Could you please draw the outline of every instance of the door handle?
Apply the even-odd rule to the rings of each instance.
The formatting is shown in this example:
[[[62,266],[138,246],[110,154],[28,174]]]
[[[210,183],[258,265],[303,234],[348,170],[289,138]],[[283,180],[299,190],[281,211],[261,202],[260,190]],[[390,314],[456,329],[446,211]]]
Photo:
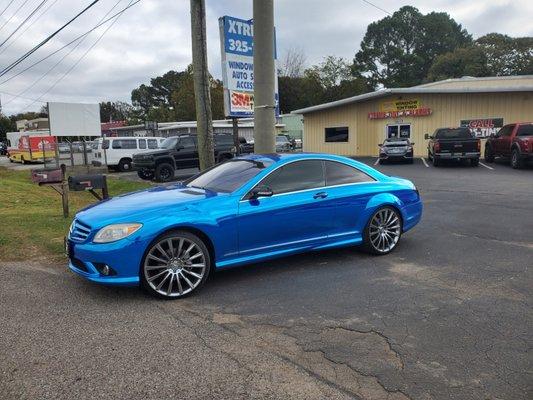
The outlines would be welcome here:
[[[325,192],[320,192],[316,193],[313,197],[314,199],[318,199],[320,198],[322,199],[327,197],[329,195]]]

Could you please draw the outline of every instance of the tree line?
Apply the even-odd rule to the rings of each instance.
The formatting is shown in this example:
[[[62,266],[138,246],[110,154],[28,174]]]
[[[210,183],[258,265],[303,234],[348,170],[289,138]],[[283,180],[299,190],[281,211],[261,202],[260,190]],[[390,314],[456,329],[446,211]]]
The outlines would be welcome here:
[[[415,7],[404,6],[391,15],[370,24],[352,60],[329,55],[316,65],[307,66],[305,52],[300,48],[288,49],[278,62],[278,82],[280,109],[282,113],[373,91],[380,88],[407,87],[449,78],[515,75],[533,74],[533,37],[514,38],[500,33],[490,33],[476,39],[464,28],[446,13],[434,12],[423,14]],[[146,120],[162,122],[196,120],[192,65],[181,71],[171,71],[151,79],[149,84],[142,84],[131,91],[131,103],[109,101],[100,103],[102,122],[125,120],[130,124],[141,123]],[[224,119],[222,81],[211,77],[211,96],[213,119]],[[43,115],[44,109],[39,113],[26,113],[7,117],[0,115],[0,134],[14,129],[16,119],[29,119]]]

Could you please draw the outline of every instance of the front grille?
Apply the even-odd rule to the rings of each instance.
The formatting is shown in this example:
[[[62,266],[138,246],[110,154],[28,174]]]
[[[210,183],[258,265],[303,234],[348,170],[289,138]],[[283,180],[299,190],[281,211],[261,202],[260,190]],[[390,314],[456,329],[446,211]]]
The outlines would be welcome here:
[[[83,242],[87,239],[91,232],[91,228],[88,225],[84,224],[78,220],[75,220],[73,224],[71,232],[69,233],[69,237],[73,242],[77,242],[79,243]]]

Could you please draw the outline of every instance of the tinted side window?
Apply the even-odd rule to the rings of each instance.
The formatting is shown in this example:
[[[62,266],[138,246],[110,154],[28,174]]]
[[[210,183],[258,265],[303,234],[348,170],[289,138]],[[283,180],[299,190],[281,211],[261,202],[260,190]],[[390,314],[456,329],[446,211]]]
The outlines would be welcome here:
[[[325,161],[326,185],[329,186],[345,184],[365,182],[371,182],[375,180],[363,172],[353,167],[337,162],[329,161]]]
[[[513,125],[510,125],[502,127],[498,133],[498,136],[510,136],[511,133],[514,127]]]
[[[184,150],[191,150],[195,148],[195,143],[193,138],[191,137],[182,137],[181,139],[180,137],[179,145],[181,148],[182,146]]]
[[[157,149],[158,147],[157,140],[155,139],[148,139],[148,148],[151,149]]]
[[[531,125],[523,125],[519,126],[517,134],[517,136],[533,136],[533,124],[529,124]]]
[[[233,145],[233,137],[229,135],[215,135],[215,143],[218,145],[226,146],[231,145]]]
[[[120,140],[113,140],[112,144],[112,148],[115,149],[137,149],[137,140],[135,139],[124,139]]]
[[[139,139],[138,141],[139,145],[139,149],[146,149],[146,139]]]
[[[349,132],[348,127],[334,127],[330,128],[325,128],[325,142],[348,142]]]
[[[264,179],[260,184],[265,185],[271,188],[275,194],[285,193],[290,192],[308,189],[325,187],[325,180],[321,160],[305,160],[291,163],[279,168]]]

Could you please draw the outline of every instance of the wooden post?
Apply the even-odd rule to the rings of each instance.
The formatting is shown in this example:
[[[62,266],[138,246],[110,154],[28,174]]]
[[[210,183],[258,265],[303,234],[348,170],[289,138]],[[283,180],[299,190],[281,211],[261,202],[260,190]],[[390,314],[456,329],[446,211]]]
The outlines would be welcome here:
[[[104,199],[108,199],[109,197],[109,195],[107,183],[107,179],[106,175],[103,175],[103,181],[104,183],[102,189],[102,198]]]
[[[238,118],[233,117],[232,120],[232,129],[234,145],[236,150],[236,155],[238,155],[241,153],[240,148],[239,135],[238,122]]]
[[[62,200],[63,214],[64,218],[68,218],[69,214],[68,193],[68,184],[66,176],[66,167],[63,163],[61,166],[62,175],[61,192]]]

